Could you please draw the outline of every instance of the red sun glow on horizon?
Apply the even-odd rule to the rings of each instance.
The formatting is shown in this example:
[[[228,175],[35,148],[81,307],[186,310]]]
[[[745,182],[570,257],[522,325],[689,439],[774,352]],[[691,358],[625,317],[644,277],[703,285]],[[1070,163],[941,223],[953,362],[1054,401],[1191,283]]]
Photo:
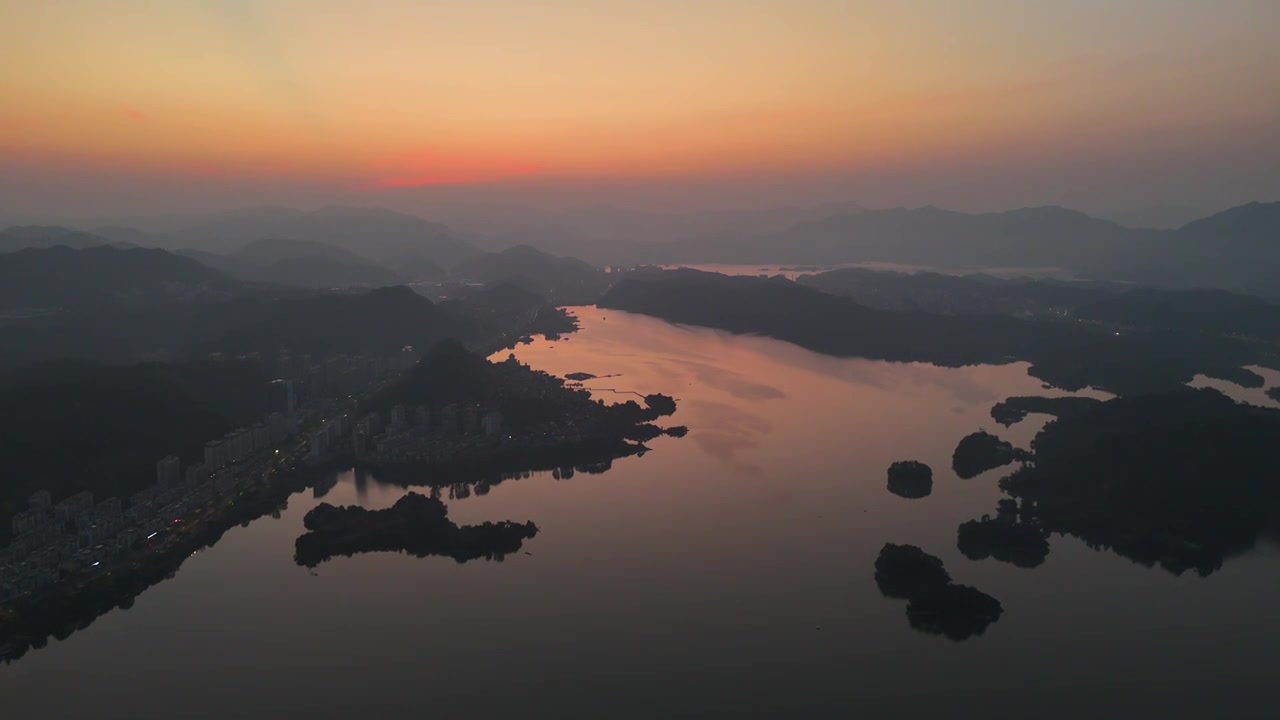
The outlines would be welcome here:
[[[428,152],[402,156],[390,161],[378,164],[371,174],[376,175],[371,179],[357,183],[357,188],[370,190],[409,188],[422,186],[482,183],[537,174],[542,171],[542,166],[534,162],[502,157],[471,157],[453,156],[436,152]]]

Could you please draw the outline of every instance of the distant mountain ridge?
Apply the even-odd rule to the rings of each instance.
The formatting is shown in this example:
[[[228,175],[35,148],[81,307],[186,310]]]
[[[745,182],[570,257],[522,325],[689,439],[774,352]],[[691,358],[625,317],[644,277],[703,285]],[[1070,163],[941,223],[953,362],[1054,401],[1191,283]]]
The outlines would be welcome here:
[[[1226,210],[1188,223],[1176,231],[1181,238],[1214,239],[1236,243],[1256,244],[1272,250],[1280,248],[1280,202],[1265,203],[1253,202]]]
[[[98,235],[60,226],[15,226],[0,231],[0,252],[14,252],[29,248],[36,249],[46,249],[60,246],[77,249],[108,245],[119,247],[134,247],[132,243],[115,241]]]
[[[999,213],[971,214],[928,207],[845,212],[792,225],[784,230],[752,237],[696,239],[685,243],[665,243],[649,250],[673,253],[669,262],[824,263],[868,261],[963,266],[998,265],[1008,267],[1051,267],[1078,260],[1116,243],[1152,235],[1158,231],[1134,230],[1072,210],[1054,206],[1013,210]]]
[[[1198,374],[1221,378],[1240,378],[1242,365],[1275,365],[1275,345],[1227,337],[1165,332],[1156,326],[1147,332],[1119,332],[1094,324],[1053,319],[1035,320],[996,314],[942,314],[872,308],[780,277],[729,276],[686,269],[665,271],[645,269],[628,273],[601,298],[597,307],[645,314],[675,323],[717,328],[734,333],[765,335],[825,354],[905,362],[926,362],[947,367],[975,364],[1001,364],[1017,360],[1030,361],[1029,374],[1063,389],[1077,390],[1089,387],[1119,394],[1135,394],[1185,385]],[[1122,314],[1131,306],[1115,308]]]
[[[1231,288],[1275,293],[1280,276],[1280,203],[1251,203],[1196,220],[1176,230],[1135,229],[1056,206],[1019,209],[1004,212],[972,214],[927,207],[847,212],[796,224],[784,230],[753,235],[713,236],[634,248],[637,259],[653,263],[838,264],[869,261],[955,268],[1013,267],[1062,269],[1087,277],[1163,285]]]
[[[486,253],[454,267],[453,275],[458,278],[493,285],[509,283],[541,295],[557,305],[592,304],[609,285],[608,274],[590,264],[576,258],[551,255],[528,245],[517,245],[497,253]]]
[[[65,246],[25,249],[0,255],[0,307],[52,307],[122,301],[147,301],[212,293],[225,293],[237,289],[240,283],[221,272],[207,267],[192,259],[181,257],[163,250],[138,248],[120,249],[106,244],[78,249]]]
[[[447,267],[479,254],[478,250],[446,225],[429,221],[416,216],[379,208],[327,206],[311,211],[279,207],[244,208],[222,212],[177,226],[170,234],[189,246],[213,252],[230,253],[264,238],[319,242],[342,248],[364,259],[379,262],[398,257],[420,257]]]
[[[227,256],[187,249],[179,250],[178,254],[193,258],[208,266],[228,273],[245,280],[317,289],[339,288],[357,286],[381,286],[398,284],[415,278],[368,260],[341,247],[315,241],[283,238],[267,238],[252,242]]]

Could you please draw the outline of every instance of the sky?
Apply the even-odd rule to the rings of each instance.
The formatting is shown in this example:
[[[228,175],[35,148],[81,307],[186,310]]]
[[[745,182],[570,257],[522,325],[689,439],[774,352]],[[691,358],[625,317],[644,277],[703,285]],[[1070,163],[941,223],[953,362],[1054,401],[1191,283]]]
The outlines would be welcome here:
[[[330,202],[426,209],[449,201],[701,208],[852,200],[870,206],[935,204],[970,211],[1059,203],[1114,216],[1209,211],[1249,200],[1280,200],[1280,3],[1273,0],[900,0],[891,3],[854,0],[363,0],[0,0],[0,212],[11,216],[178,211],[267,202],[304,205]]]

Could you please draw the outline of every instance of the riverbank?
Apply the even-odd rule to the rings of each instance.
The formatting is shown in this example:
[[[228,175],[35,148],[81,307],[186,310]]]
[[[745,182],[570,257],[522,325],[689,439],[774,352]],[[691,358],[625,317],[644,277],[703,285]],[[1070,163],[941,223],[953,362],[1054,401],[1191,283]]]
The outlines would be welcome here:
[[[294,493],[304,490],[332,468],[308,467],[271,478],[264,477],[244,486],[234,498],[198,520],[179,524],[147,544],[127,561],[106,572],[83,577],[79,582],[57,584],[47,592],[22,598],[0,613],[0,662],[12,662],[30,650],[45,647],[50,637],[61,640],[88,626],[98,617],[116,608],[130,608],[137,597],[154,585],[172,577],[193,553],[216,544],[228,530],[274,512]]]

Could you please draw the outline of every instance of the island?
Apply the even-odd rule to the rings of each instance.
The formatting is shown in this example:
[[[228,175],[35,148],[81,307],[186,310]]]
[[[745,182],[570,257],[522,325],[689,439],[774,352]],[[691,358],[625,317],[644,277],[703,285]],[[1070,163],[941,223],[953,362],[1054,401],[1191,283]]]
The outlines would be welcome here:
[[[882,594],[889,598],[907,599],[906,613],[910,627],[925,633],[943,635],[955,641],[961,641],[982,633],[1002,615],[1003,608],[996,599],[969,586],[954,583],[940,559],[925,552],[917,546],[885,543],[875,563],[875,580]]]
[[[1025,452],[1017,449],[1010,443],[992,434],[981,430],[965,437],[961,440],[953,454],[953,469],[960,478],[969,479],[989,470],[1003,466],[1025,456]]]
[[[990,411],[993,419],[1002,426],[1009,427],[1023,420],[1028,414],[1037,413],[1057,417],[1086,410],[1101,401],[1092,398],[1071,396],[1060,397],[1014,396],[996,404]]]
[[[1277,402],[1280,402],[1280,386],[1276,386],[1278,387],[1273,387],[1267,390],[1267,394],[1269,397]]]
[[[1158,566],[1176,574],[1191,569],[1205,576],[1219,568],[1227,557],[1252,549],[1261,535],[1280,532],[1280,429],[1280,410],[1237,403],[1216,390],[1183,388],[1144,396],[1116,398],[1049,423],[1035,438],[1029,461],[1000,482],[1000,488],[1016,502],[1017,525],[1030,524],[1044,532],[1076,536],[1094,549],[1106,549],[1144,565]],[[1007,541],[1013,514],[1006,502],[1000,518],[971,524],[967,533],[980,539],[994,533]]]
[[[908,602],[906,611],[910,625],[916,630],[927,633],[943,635],[952,640],[964,640],[983,633],[989,625],[997,621],[1003,613],[1003,608],[998,600],[968,585],[949,583],[928,588],[912,595]]]
[[[420,557],[431,555],[448,556],[461,563],[480,558],[498,560],[521,549],[524,541],[535,536],[539,530],[533,523],[487,522],[479,525],[459,526],[448,519],[447,507],[438,499],[409,491],[387,510],[370,510],[357,506],[336,507],[323,502],[304,515],[304,525],[309,532],[299,537],[295,544],[295,563],[312,568],[338,555],[348,556],[371,552],[404,552]]]
[[[888,490],[894,494],[907,499],[918,499],[926,497],[931,493],[933,481],[932,470],[928,465],[917,461],[900,461],[892,464],[888,470]]]
[[[875,580],[881,592],[887,597],[904,599],[908,598],[914,593],[933,586],[944,585],[952,581],[941,559],[925,552],[917,546],[886,543],[882,548],[875,563]]]

